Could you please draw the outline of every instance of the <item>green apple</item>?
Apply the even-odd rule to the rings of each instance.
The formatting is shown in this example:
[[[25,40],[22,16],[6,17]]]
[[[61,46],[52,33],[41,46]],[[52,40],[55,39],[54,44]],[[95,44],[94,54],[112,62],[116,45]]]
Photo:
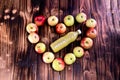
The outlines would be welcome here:
[[[30,43],[37,43],[39,40],[40,39],[38,34],[36,33],[31,33],[28,35],[28,39]]]
[[[74,24],[74,17],[72,15],[68,15],[64,17],[64,22],[66,26],[73,26]]]
[[[55,57],[53,53],[51,52],[45,52],[43,55],[42,60],[43,58],[43,62],[48,63],[52,63],[52,61],[53,61]]]
[[[96,20],[92,18],[88,19],[86,22],[86,26],[89,28],[94,28],[97,24]]]
[[[93,40],[90,38],[88,37],[86,37],[82,39],[80,44],[84,49],[88,49],[92,47],[93,45]]]
[[[82,12],[78,14],[77,13],[76,20],[78,23],[82,23],[86,21],[87,17],[85,13]]]
[[[26,31],[29,33],[36,32],[38,31],[38,29],[37,25],[33,23],[29,23],[26,27]]]
[[[36,44],[35,47],[35,51],[40,54],[45,52],[46,48],[46,45],[44,43],[40,42]]]
[[[74,55],[79,58],[83,56],[84,54],[84,49],[81,47],[78,46],[74,48],[73,51]]]
[[[58,22],[58,18],[55,16],[50,16],[47,21],[49,22],[47,23],[51,26],[55,26]]]
[[[56,58],[52,63],[52,68],[56,71],[60,71],[64,70],[65,66],[65,65],[64,61],[60,58]]]
[[[72,53],[67,53],[64,58],[64,62],[68,65],[69,65],[73,64],[76,60],[76,58],[74,54]]]

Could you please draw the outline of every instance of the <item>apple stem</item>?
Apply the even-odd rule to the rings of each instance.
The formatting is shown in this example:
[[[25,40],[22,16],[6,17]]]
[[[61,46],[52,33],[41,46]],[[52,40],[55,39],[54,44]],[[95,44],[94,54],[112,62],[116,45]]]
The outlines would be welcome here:
[[[70,20],[70,18],[67,19]]]
[[[61,64],[59,61],[58,64]]]
[[[49,57],[46,59],[51,59]]]
[[[77,51],[80,52],[80,50]]]
[[[51,20],[54,21],[54,19]]]

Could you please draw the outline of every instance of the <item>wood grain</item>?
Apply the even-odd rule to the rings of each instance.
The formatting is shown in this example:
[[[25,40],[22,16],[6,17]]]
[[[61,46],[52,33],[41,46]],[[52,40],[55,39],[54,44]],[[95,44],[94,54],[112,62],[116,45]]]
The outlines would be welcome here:
[[[0,80],[120,80],[120,61],[119,63],[120,55],[120,0],[0,0]],[[27,37],[27,33],[25,30],[26,25],[31,22],[33,22],[34,17],[38,15],[43,15],[47,17],[47,18],[51,15],[55,15],[59,18],[60,22],[63,22],[63,17],[71,13],[74,17],[78,12],[84,12],[87,14],[87,18],[92,18],[96,19],[97,23],[96,29],[98,33],[98,35],[96,39],[94,39],[94,45],[91,49],[87,50],[85,50],[85,54],[83,58],[78,58],[74,64],[70,66],[66,65],[65,70],[61,71],[62,72],[57,72],[52,69],[51,64],[47,64],[43,63],[42,59],[42,55],[38,55],[34,50],[34,48],[35,44],[32,44],[28,42]],[[67,28],[67,32],[64,34],[60,35],[56,33],[54,28],[49,26],[46,24],[39,29],[39,34],[41,38],[41,41],[45,43],[47,47],[47,51],[51,51],[50,46],[49,48],[50,43],[54,41],[65,34],[70,31],[74,31],[81,27],[82,28],[84,28],[84,25],[76,23],[73,27],[69,28]],[[59,52],[54,55],[57,57],[59,57],[63,58],[66,53],[71,52],[72,52],[72,50],[75,46],[79,46],[80,42],[79,40],[71,44]],[[17,11],[14,15],[12,12],[15,8]],[[9,15],[10,17],[6,19],[5,16],[6,16]],[[6,14],[5,10],[9,10]],[[82,34],[80,38],[84,37]],[[13,16],[16,19],[12,19]]]

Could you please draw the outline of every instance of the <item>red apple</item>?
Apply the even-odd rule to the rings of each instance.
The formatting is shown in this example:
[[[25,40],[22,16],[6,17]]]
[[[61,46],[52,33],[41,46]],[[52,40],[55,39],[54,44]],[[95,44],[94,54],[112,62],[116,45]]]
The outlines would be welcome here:
[[[82,39],[80,44],[84,49],[88,49],[92,47],[93,45],[93,40],[90,38],[88,37],[86,37]]]
[[[92,28],[91,28],[87,30],[86,35],[91,38],[96,38],[97,34],[97,33],[96,29]]]
[[[41,26],[44,25],[45,21],[46,20],[44,16],[38,16],[36,17],[35,17],[34,21],[37,26]]]
[[[30,33],[28,36],[28,38],[29,42],[33,43],[37,43],[39,40],[40,39],[38,34],[36,33]]]
[[[56,58],[52,63],[52,68],[56,71],[61,71],[65,68],[65,64],[63,60],[60,58]]]
[[[26,31],[29,33],[36,32],[38,31],[38,29],[37,25],[33,23],[29,23],[26,27]]]
[[[40,53],[44,53],[46,49],[46,45],[44,43],[40,42],[35,45],[35,50],[36,52],[42,54]]]
[[[60,23],[56,25],[56,32],[60,34],[65,33],[66,29],[66,26],[62,23]]]

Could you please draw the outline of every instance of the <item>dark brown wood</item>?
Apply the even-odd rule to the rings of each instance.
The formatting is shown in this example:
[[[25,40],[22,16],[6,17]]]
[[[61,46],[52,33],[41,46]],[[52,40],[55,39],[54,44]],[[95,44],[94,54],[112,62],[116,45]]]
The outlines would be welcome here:
[[[120,61],[119,63],[120,55],[120,0],[0,0],[0,80],[120,80]],[[55,15],[59,18],[60,22],[63,22],[63,19],[65,15],[71,14],[74,16],[80,12],[84,12],[86,13],[88,18],[92,17],[92,18],[96,19],[97,23],[96,29],[98,33],[98,34],[97,38],[93,40],[94,44],[92,48],[88,50],[85,51],[85,55],[81,59],[77,58],[76,62],[72,65],[70,66],[66,66],[64,70],[60,72],[57,72],[52,69],[51,64],[45,64],[42,60],[42,55],[37,54],[34,50],[34,48],[35,44],[30,44],[27,39],[27,33],[25,30],[26,25],[31,22],[33,22],[34,17],[38,15],[43,15],[47,18],[51,15]],[[54,28],[49,26],[46,23],[44,26],[40,27],[39,34],[41,38],[41,41],[45,43],[47,47],[47,51],[51,51],[50,46],[49,48],[50,43],[57,39],[66,34],[59,35],[56,33]],[[75,42],[71,44],[59,52],[55,54],[56,57],[60,57],[63,58],[66,53],[71,52],[75,46],[79,46],[80,42],[78,38],[78,41]],[[83,26],[83,27],[85,27],[81,24],[74,23],[76,24],[72,27],[68,28],[66,33],[70,31],[74,31]],[[12,14],[13,9],[18,11],[14,14]],[[6,10],[10,10],[7,13]],[[11,18],[14,17],[14,19]],[[8,16],[7,18],[5,17]]]

